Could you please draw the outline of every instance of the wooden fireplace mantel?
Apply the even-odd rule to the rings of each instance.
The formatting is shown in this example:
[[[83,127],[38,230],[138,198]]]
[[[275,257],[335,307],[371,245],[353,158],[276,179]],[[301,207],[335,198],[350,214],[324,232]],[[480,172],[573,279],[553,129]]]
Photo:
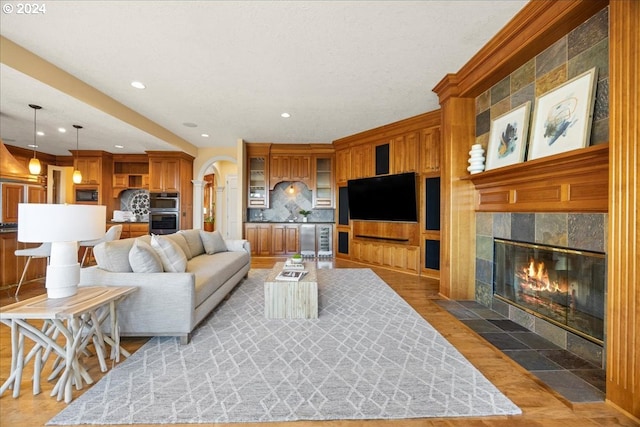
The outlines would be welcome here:
[[[594,146],[546,157],[466,176],[460,179],[472,181],[477,191],[476,200],[476,211],[493,212],[608,212],[608,175],[609,143]]]

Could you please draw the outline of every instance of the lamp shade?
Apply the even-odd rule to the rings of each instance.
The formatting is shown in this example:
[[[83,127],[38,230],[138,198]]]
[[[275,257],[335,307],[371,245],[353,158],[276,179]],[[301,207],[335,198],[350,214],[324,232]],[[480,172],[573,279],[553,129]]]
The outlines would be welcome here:
[[[105,233],[106,215],[106,206],[63,204],[28,204],[20,203],[18,207],[18,242],[64,242],[90,240],[102,237]]]

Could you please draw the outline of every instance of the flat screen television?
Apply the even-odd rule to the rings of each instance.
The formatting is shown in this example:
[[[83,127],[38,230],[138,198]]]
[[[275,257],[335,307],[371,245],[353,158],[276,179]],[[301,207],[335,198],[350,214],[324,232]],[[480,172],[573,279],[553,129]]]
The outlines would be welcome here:
[[[418,222],[417,206],[416,173],[404,173],[402,174],[386,175],[359,179],[349,180],[347,184],[349,213],[350,219],[359,220],[391,221],[406,222]]]

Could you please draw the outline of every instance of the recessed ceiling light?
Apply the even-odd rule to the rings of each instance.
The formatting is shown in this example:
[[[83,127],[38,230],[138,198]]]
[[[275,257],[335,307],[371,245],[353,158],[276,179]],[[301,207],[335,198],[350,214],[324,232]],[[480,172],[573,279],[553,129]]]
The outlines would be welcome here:
[[[133,81],[132,83],[131,81],[131,86],[138,89],[144,89],[147,87],[141,82],[137,81]]]
[[[37,135],[39,136],[43,136],[45,135],[44,132],[40,131],[37,131]]]
[[[210,137],[209,136],[209,134],[204,133],[200,135],[203,137],[206,138]]]
[[[124,148],[124,146],[122,145],[114,145],[114,147],[120,149]]]
[[[290,118],[291,116],[290,114],[285,112],[286,113],[282,113],[281,116],[281,117],[286,118]]]
[[[184,124],[183,122],[183,126],[193,128],[197,127],[198,125],[194,123],[189,122],[185,122]]]
[[[57,129],[59,130],[58,131],[61,133],[66,133],[66,129],[62,127],[61,127]]]
[[[38,148],[38,145],[30,144],[26,145],[31,148]]]

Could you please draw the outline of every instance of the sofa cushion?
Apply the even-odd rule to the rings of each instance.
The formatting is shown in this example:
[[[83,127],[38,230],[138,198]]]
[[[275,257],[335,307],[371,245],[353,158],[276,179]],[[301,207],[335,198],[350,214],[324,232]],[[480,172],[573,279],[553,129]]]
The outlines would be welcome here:
[[[187,263],[186,255],[177,243],[170,239],[166,238],[166,236],[159,236],[153,235],[151,239],[151,246],[156,252],[160,258],[165,272],[185,272]]]
[[[129,239],[117,240],[100,243],[93,248],[93,251],[98,267],[104,270],[115,272],[131,272],[133,271],[129,262],[129,253],[133,245],[135,239]]]
[[[192,258],[193,256],[190,249],[188,244],[183,234],[177,233],[165,235],[163,237],[171,240],[179,246],[182,250],[188,260]]]
[[[211,255],[220,252],[226,252],[227,248],[223,238],[219,231],[209,232],[204,231],[200,229],[200,234],[206,254]]]
[[[177,232],[184,237],[191,252],[192,257],[195,257],[205,253],[205,251],[200,234],[200,230],[194,229],[187,230],[180,230]]]
[[[161,259],[152,247],[144,241],[140,239],[136,239],[129,253],[129,262],[134,273],[154,273],[163,272],[163,267]]]
[[[234,252],[229,251],[208,255],[205,254],[194,258],[187,263],[187,272],[194,273],[195,277],[196,301],[196,308],[203,302],[221,286],[235,274],[250,263],[250,255],[246,252]]]

